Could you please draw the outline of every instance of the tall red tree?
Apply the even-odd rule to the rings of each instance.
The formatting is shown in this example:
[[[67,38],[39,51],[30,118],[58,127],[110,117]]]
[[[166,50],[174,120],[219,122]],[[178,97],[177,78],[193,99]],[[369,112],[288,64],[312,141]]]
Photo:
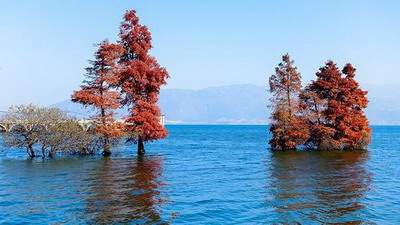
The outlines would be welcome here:
[[[340,142],[335,137],[335,118],[340,115],[339,109],[341,110],[340,104],[336,100],[340,91],[340,87],[342,79],[341,76],[341,72],[333,61],[328,61],[325,66],[320,68],[318,72],[316,73],[317,79],[307,86],[301,94],[300,97],[302,101],[302,106],[306,120],[310,127],[310,138],[307,143],[310,147],[314,147],[321,150],[323,149],[340,148]]]
[[[358,84],[354,79],[354,75],[355,69],[348,63],[341,72],[334,62],[328,61],[316,74],[318,79],[310,83],[300,95],[303,113],[310,128],[310,138],[308,141],[309,146],[321,150],[333,150],[356,149],[365,148],[369,142],[370,130],[368,127],[368,121],[363,112],[367,105],[366,93],[360,89]]]
[[[124,51],[120,59],[116,85],[120,88],[124,96],[122,103],[129,107],[129,114],[126,119],[127,124],[127,130],[134,134],[132,140],[138,143],[138,154],[141,155],[145,153],[144,142],[163,138],[167,136],[167,132],[160,122],[161,113],[157,103],[161,86],[166,84],[166,81],[169,76],[167,70],[159,65],[156,59],[148,54],[152,47],[151,40],[151,34],[146,26],[140,25],[139,20],[135,10],[130,10],[125,13],[123,22],[120,27],[119,41],[119,45],[123,47]]]
[[[368,102],[367,96],[367,91],[363,91],[360,87],[358,83],[354,78],[356,69],[350,64],[346,64],[342,71],[345,77],[343,79],[341,87],[342,87],[341,101],[343,101],[346,108],[346,116],[342,119],[338,125],[338,131],[343,143],[344,143],[346,149],[364,149],[370,142],[371,129],[369,128],[369,124],[368,120],[365,115],[363,110],[367,108]]]
[[[95,55],[95,60],[90,61],[91,66],[86,69],[86,79],[80,90],[74,92],[72,96],[72,101],[80,103],[86,106],[91,106],[99,111],[93,118],[96,124],[96,131],[101,135],[103,143],[103,155],[107,156],[111,154],[110,143],[111,139],[119,137],[122,135],[122,125],[113,119],[114,112],[112,111],[120,107],[120,97],[119,93],[111,88],[110,83],[112,83],[114,78],[114,73],[117,60],[122,53],[122,48],[116,44],[111,44],[107,41],[104,41],[98,45],[98,49]]]
[[[269,82],[270,91],[272,95],[271,100],[273,109],[271,118],[272,120],[270,130],[272,134],[272,138],[269,142],[273,150],[288,150],[295,149],[306,141],[309,136],[308,128],[301,117],[299,105],[299,96],[301,89],[301,76],[296,67],[288,54],[287,54],[282,57],[282,61],[275,69],[275,73],[270,77]]]

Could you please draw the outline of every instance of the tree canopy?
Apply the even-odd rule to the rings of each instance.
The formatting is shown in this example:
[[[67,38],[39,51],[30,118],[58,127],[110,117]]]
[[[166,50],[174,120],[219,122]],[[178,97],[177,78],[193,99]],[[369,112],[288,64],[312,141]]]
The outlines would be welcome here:
[[[310,149],[327,150],[346,150],[365,149],[370,141],[370,132],[369,123],[364,113],[368,103],[367,92],[362,90],[355,78],[355,73],[356,69],[350,64],[346,64],[341,71],[334,62],[329,59],[324,66],[320,68],[316,74],[317,79],[313,81],[301,90],[301,79],[296,67],[292,66],[286,54],[282,61],[276,69],[276,73],[270,77],[270,90],[273,94],[272,100],[273,104],[271,131],[272,135],[270,142],[272,149],[281,150],[297,149],[302,147]]]

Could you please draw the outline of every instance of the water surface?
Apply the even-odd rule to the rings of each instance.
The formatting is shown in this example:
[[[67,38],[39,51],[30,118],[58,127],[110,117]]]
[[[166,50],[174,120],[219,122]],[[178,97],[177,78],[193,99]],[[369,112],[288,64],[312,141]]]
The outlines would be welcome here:
[[[373,127],[373,140],[368,152],[303,152],[273,153],[268,150],[267,126],[168,126],[170,134],[168,139],[147,145],[148,155],[142,158],[135,157],[135,146],[127,145],[119,147],[117,153],[107,160],[100,157],[62,158],[54,160],[27,160],[23,151],[1,147],[0,156],[0,223],[69,224],[108,224],[112,222],[138,224],[277,224],[284,223],[319,224],[323,223],[348,224],[398,224],[400,208],[400,127],[388,126]]]

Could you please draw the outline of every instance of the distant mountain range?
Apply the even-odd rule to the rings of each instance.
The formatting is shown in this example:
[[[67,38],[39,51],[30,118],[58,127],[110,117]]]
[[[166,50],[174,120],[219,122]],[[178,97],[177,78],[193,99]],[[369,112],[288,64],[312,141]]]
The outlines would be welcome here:
[[[213,87],[198,90],[176,89],[162,89],[159,103],[163,114],[165,114],[167,124],[268,124],[269,111],[268,107],[269,99],[266,87],[247,84],[245,85],[236,85]],[[395,86],[371,86],[364,87],[369,93],[370,104],[366,112],[371,124],[400,125],[400,102],[397,97],[400,97],[400,89]],[[53,105],[68,112],[72,115],[80,118],[90,116],[90,110],[84,108],[80,105],[67,100]],[[121,109],[117,113],[120,117],[126,114],[127,109]]]

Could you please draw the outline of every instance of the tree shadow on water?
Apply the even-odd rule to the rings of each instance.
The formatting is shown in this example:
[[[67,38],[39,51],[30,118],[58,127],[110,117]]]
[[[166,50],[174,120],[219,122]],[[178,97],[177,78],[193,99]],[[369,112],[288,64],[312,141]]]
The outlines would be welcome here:
[[[298,222],[302,224],[307,223],[361,224],[366,222],[362,215],[365,211],[366,204],[364,201],[365,193],[369,190],[371,181],[371,174],[364,165],[368,157],[368,152],[363,151],[361,152],[294,152],[272,153],[271,159],[271,163],[268,167],[271,175],[271,182],[268,189],[271,199],[269,202],[275,210],[279,222],[288,223]]]
[[[161,205],[167,201],[161,196],[160,189],[163,185],[161,179],[163,162],[161,157],[153,156],[143,156],[136,159],[112,159],[114,158],[105,159],[99,167],[94,172],[89,190],[89,196],[86,200],[86,209],[85,213],[90,219],[90,223],[97,224],[123,223],[146,224],[165,224],[169,223],[161,220],[160,209]]]

